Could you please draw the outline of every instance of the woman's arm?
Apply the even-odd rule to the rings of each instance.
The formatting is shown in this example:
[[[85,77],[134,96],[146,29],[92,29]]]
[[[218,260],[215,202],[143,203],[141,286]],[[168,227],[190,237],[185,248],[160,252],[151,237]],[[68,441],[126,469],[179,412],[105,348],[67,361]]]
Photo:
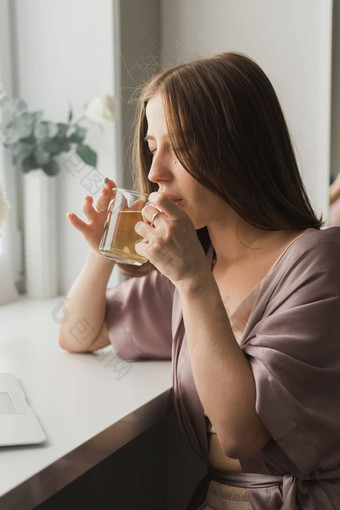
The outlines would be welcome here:
[[[183,316],[192,365],[193,374],[198,393],[205,413],[213,423],[223,451],[228,457],[238,458],[250,456],[261,449],[271,438],[255,411],[255,401],[256,395],[254,377],[248,361],[235,338],[215,280],[212,275],[209,279],[192,280],[191,284],[186,284],[178,288],[183,309]]]
[[[106,179],[105,186],[97,200],[97,205],[102,212],[93,207],[93,197],[85,196],[82,208],[88,222],[84,222],[74,214],[67,214],[70,224],[81,233],[90,247],[89,254],[85,265],[69,292],[63,310],[63,320],[60,325],[59,342],[61,347],[72,352],[81,352],[93,350],[110,344],[104,320],[106,305],[106,287],[115,263],[103,256],[98,249],[106,216],[106,210],[110,201],[115,195],[115,184],[111,179]]]
[[[95,350],[110,344],[104,321],[106,306],[106,292],[107,284],[115,263],[90,249],[88,257],[84,267],[68,293],[66,302],[64,306],[63,313],[65,320],[60,324],[59,339],[60,346],[64,349],[73,352],[81,352]]]

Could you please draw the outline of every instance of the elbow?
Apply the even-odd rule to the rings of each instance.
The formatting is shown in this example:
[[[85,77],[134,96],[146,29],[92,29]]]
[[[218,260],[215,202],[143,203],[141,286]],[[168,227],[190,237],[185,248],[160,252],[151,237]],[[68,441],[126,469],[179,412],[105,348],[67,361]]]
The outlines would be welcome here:
[[[69,348],[67,340],[67,334],[65,337],[65,331],[62,324],[61,324],[59,328],[58,341],[60,348],[67,351],[69,350]]]
[[[59,338],[59,345],[61,349],[69,352],[73,352],[74,353],[79,352],[79,350],[75,350],[75,349],[71,347],[73,346],[69,344],[65,338],[60,335]]]
[[[221,448],[223,452],[224,455],[230,458],[237,459],[248,456],[245,452],[244,444],[240,444],[239,442],[233,441],[229,437],[227,441],[220,442],[221,444]]]
[[[222,442],[221,443],[221,447],[224,454],[229,457],[234,459],[238,459],[252,456],[258,452],[271,440],[271,436],[267,433],[257,437],[252,435],[248,436],[244,435],[243,437],[231,438],[230,437]]]
[[[222,450],[225,456],[226,456],[233,459],[238,459],[248,457],[256,453],[256,451],[249,450],[242,445],[235,444],[231,444],[223,447]]]
[[[226,456],[233,459],[238,459],[251,456],[255,453],[256,453],[257,449],[255,448],[250,448],[243,443],[237,443],[229,441],[220,446],[221,447],[223,452],[225,456]]]
[[[69,348],[66,341],[65,340],[62,336],[59,336],[59,344],[60,348],[64,350],[69,351]]]

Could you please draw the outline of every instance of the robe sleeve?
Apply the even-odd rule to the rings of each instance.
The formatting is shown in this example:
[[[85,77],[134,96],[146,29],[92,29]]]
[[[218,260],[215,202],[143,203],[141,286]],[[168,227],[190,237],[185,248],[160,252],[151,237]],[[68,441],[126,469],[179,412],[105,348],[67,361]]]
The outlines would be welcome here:
[[[173,287],[169,280],[160,273],[154,270],[147,276],[136,278],[132,278],[114,287],[107,289],[106,294],[106,312],[105,317],[109,338],[116,353],[123,359],[170,359],[172,346],[172,329],[171,325],[172,315]]]
[[[265,307],[262,317],[249,333],[243,348],[249,360],[254,376],[256,387],[256,411],[271,436],[285,453],[301,471],[311,472],[319,468],[323,459],[331,457],[340,446],[340,244],[338,235],[336,240],[327,239],[314,244],[292,261],[289,268],[281,277]]]

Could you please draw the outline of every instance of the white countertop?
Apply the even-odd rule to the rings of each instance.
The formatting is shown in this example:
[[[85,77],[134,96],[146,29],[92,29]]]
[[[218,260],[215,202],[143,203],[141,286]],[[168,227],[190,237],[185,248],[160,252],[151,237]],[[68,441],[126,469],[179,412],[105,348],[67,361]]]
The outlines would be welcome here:
[[[21,297],[19,301],[0,306],[0,372],[14,373],[18,379],[47,436],[47,440],[43,445],[0,448],[0,508],[2,497],[7,493],[48,468],[53,465],[60,470],[49,471],[50,493],[64,485],[124,444],[167,413],[165,402],[169,400],[171,385],[171,361],[153,361],[121,362],[110,346],[95,353],[74,354],[61,350],[58,341],[59,322],[58,313],[65,297],[61,296],[53,299],[37,300]],[[59,485],[55,484],[59,471],[63,472]],[[35,495],[35,503],[39,502],[40,496]],[[65,464],[74,466],[68,470]]]

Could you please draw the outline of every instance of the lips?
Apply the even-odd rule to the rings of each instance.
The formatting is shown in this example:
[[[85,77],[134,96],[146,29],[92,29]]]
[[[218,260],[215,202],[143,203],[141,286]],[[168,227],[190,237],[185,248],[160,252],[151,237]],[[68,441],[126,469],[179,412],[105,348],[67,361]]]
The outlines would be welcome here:
[[[163,192],[166,196],[172,200],[176,205],[179,205],[183,200],[183,199],[177,196],[176,196]]]

